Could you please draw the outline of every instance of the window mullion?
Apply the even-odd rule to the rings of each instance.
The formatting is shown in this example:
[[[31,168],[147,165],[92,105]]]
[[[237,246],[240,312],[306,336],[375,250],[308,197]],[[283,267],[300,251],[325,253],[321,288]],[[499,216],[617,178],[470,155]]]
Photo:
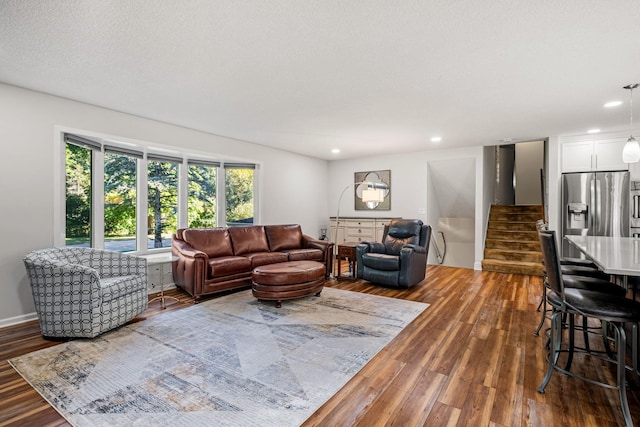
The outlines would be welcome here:
[[[136,203],[137,209],[137,252],[144,253],[148,252],[148,244],[147,240],[148,236],[148,206],[147,202],[148,198],[148,183],[147,176],[148,164],[146,159],[140,159],[137,163],[137,193],[138,195]]]
[[[260,190],[261,180],[259,177],[261,170],[259,165],[255,165],[253,180],[253,186],[254,208],[253,214],[254,218],[254,224],[259,224],[261,215]]]
[[[189,194],[188,187],[188,172],[189,168],[186,158],[182,163],[178,165],[178,219],[177,228],[186,228],[188,225],[188,198]]]
[[[102,151],[92,150],[92,209],[92,247],[97,248],[104,248],[104,154]]]
[[[216,197],[217,206],[216,207],[216,223],[219,226],[226,226],[226,172],[224,168],[219,168],[216,178],[217,182]]]

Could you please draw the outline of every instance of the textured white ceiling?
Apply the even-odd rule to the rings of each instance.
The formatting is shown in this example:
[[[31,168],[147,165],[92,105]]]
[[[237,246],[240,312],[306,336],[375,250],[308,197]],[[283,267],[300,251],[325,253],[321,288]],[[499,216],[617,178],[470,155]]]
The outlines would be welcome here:
[[[494,145],[504,138],[527,140],[567,133],[584,133],[592,127],[608,130],[628,127],[628,92],[621,89],[625,84],[640,82],[640,2],[636,0],[475,0],[359,0],[164,0],[0,0],[0,82],[11,84],[182,126],[327,159],[473,145]],[[615,98],[626,102],[621,108],[605,110],[601,105]],[[444,138],[438,146],[429,141],[436,134]],[[331,155],[331,148],[341,148],[341,155]]]

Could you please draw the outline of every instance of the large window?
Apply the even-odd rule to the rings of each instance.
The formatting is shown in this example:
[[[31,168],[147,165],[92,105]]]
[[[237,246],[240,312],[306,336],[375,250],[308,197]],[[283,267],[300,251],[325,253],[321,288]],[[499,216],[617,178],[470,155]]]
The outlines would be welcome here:
[[[225,174],[226,222],[228,226],[237,226],[245,224],[253,224],[254,220],[254,165],[242,164],[225,164]]]
[[[226,163],[200,158],[196,159],[177,150],[167,150],[157,147],[65,133],[60,153],[64,174],[64,188],[61,180],[56,191],[61,193],[60,204],[56,204],[56,221],[54,243],[58,245],[94,247],[123,252],[143,253],[170,248],[172,236],[178,228],[211,228],[221,224],[240,226],[254,223],[255,207],[256,164]]]
[[[105,249],[122,252],[137,251],[137,234],[137,214],[136,206],[137,198],[137,158],[130,154],[107,148],[104,158],[104,243]]]
[[[171,246],[171,236],[177,229],[178,220],[177,216],[178,208],[178,160],[150,157],[148,163],[148,224],[149,228],[148,235],[148,248],[162,248]]]
[[[192,228],[211,228],[216,226],[217,199],[216,201],[217,173],[219,163],[196,161],[189,160],[188,171],[188,226]]]
[[[90,247],[92,232],[92,209],[92,148],[68,142],[66,146],[65,165],[66,187],[66,216],[65,220],[66,230],[65,246],[79,246]]]

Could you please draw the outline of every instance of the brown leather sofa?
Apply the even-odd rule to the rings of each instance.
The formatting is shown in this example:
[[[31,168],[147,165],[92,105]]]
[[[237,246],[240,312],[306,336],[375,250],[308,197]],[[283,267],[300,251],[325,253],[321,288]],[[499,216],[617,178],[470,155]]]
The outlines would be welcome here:
[[[198,229],[194,228],[180,229],[172,236],[172,254],[178,258],[172,265],[174,284],[194,297],[196,303],[204,295],[251,285],[251,274],[254,267],[287,261],[308,260],[318,261],[324,264],[327,277],[331,274],[333,243],[315,239],[303,234],[299,225],[260,225],[224,228]]]

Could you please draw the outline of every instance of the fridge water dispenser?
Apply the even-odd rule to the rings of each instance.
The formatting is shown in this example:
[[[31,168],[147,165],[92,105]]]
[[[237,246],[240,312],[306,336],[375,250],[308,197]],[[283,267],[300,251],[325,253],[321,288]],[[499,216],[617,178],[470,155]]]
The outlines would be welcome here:
[[[588,208],[587,204],[581,203],[569,203],[567,207],[568,209],[568,229],[588,229]]]

